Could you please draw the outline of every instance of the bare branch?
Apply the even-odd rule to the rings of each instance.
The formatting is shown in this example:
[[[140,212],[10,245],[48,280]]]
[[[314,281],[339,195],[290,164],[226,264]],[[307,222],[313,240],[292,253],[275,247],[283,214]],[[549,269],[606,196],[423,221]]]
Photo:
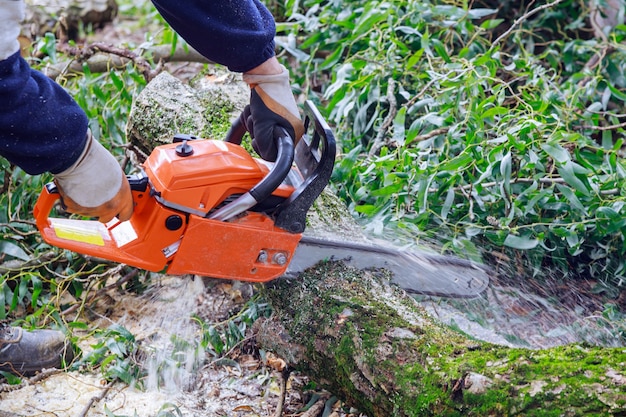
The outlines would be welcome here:
[[[75,57],[75,59],[48,66],[43,71],[49,78],[56,79],[62,76],[67,77],[82,74],[84,64],[93,73],[107,72],[113,68],[124,68],[130,61],[136,64],[148,82],[162,70],[162,64],[168,62],[188,62],[213,63],[193,49],[180,46],[173,51],[169,45],[155,46],[141,55],[129,50],[99,42],[80,48],[65,46],[60,49],[64,52]],[[144,55],[150,55],[153,61],[159,63],[153,70]]]
[[[510,28],[498,37],[493,43],[490,49],[491,50],[498,46],[501,41],[510,35],[513,31],[515,29],[525,21],[535,14],[543,10],[551,8],[557,5],[564,0],[555,0],[555,1],[545,4],[534,9],[523,15],[514,21]]]

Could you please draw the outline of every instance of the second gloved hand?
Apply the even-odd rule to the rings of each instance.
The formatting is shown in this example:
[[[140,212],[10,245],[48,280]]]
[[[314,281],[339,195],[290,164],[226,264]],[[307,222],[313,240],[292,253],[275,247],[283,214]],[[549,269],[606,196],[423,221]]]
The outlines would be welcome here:
[[[127,178],[115,158],[88,132],[87,142],[84,151],[78,159],[71,167],[60,173],[56,174],[54,179],[62,198],[63,203],[69,212],[91,217],[97,217],[99,221],[105,223],[117,216],[122,221],[128,220],[131,216],[133,211],[133,203],[131,191]]]
[[[299,140],[304,132],[304,127],[291,89],[288,70],[282,66],[282,73],[269,75],[263,74],[243,74],[243,79],[251,88],[250,105],[245,108],[243,116],[244,122],[252,137],[252,145],[256,152],[264,159],[270,161],[275,161],[277,153],[273,130],[277,125],[286,129],[295,141]]]

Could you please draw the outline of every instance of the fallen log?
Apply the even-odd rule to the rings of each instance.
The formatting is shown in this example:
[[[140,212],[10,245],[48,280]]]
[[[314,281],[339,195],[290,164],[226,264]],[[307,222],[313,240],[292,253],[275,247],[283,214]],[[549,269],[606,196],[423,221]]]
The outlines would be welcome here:
[[[266,287],[265,293],[274,309],[274,316],[256,324],[256,339],[259,346],[280,356],[292,367],[370,417],[450,415],[484,416],[523,415],[622,415],[626,410],[626,348],[604,348],[581,344],[573,344],[542,350],[511,348],[478,341],[439,323],[429,315],[407,294],[385,284],[385,271],[362,271],[347,267],[340,262],[328,261],[310,270],[297,280],[279,280]]]

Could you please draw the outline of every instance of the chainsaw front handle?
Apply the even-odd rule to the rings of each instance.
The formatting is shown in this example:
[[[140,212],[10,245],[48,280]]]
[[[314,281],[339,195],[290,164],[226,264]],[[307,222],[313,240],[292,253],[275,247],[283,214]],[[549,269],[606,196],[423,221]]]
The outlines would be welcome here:
[[[226,221],[240,214],[253,207],[267,198],[281,185],[291,170],[294,159],[294,141],[286,130],[281,127],[274,128],[274,138],[277,148],[277,158],[270,171],[261,181],[246,193],[242,195],[233,201],[210,214],[208,218],[221,221]],[[234,122],[232,129],[236,134],[240,133],[240,129],[236,127]],[[231,131],[227,136],[228,141],[233,142],[231,139],[236,139],[236,136],[231,136]],[[240,121],[240,117],[236,120]]]
[[[243,121],[244,113],[242,112],[240,116],[235,119],[232,123],[230,128],[226,135],[225,140],[226,142],[235,143],[233,144],[241,145],[244,136],[248,131]]]

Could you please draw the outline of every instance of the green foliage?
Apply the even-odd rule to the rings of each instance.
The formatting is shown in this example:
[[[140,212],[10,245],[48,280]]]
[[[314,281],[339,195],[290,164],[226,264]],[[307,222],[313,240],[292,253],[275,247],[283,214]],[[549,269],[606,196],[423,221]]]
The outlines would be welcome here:
[[[298,55],[302,74],[329,77],[319,96],[344,150],[332,181],[353,212],[376,230],[384,226],[406,232],[414,238],[437,242],[445,250],[482,257],[492,252],[503,252],[536,275],[549,271],[560,275],[593,277],[620,289],[623,285],[626,226],[624,200],[623,117],[626,58],[620,46],[626,27],[617,26],[606,44],[589,37],[588,10],[568,0],[525,16],[512,26],[511,16],[492,8],[470,8],[469,4],[414,1],[364,1],[344,2],[309,0],[288,7],[292,34],[300,37],[303,54]],[[598,54],[602,55],[599,66],[585,65]],[[518,7],[520,3],[508,2],[506,7]]]
[[[207,323],[199,317],[195,317],[196,321],[200,324],[202,337],[201,345],[204,350],[217,358],[221,358],[227,354],[244,340],[247,331],[256,320],[261,317],[268,317],[271,313],[271,309],[268,303],[262,298],[260,294],[257,294],[246,302],[237,314],[220,323]]]
[[[139,350],[137,342],[132,334],[128,330],[121,326],[117,325],[113,325],[106,329],[98,329],[94,335],[98,341],[92,346],[92,350],[86,354],[71,367],[75,369],[87,368],[92,369],[99,368],[104,377],[109,381],[120,380],[125,383],[131,385],[137,383],[144,374],[136,357]]]
[[[130,62],[124,69],[113,69],[101,74],[92,73],[87,65],[83,65],[83,74],[79,76],[60,77],[56,81],[67,90],[85,112],[89,120],[89,126],[95,138],[107,146],[116,154],[121,153],[114,148],[123,148],[126,144],[125,130],[132,103],[133,97],[140,92],[147,83],[141,72]],[[56,42],[53,36],[46,36],[38,44],[39,50],[46,54],[44,59],[34,67],[43,67],[47,64],[57,62],[58,54],[55,48]]]

